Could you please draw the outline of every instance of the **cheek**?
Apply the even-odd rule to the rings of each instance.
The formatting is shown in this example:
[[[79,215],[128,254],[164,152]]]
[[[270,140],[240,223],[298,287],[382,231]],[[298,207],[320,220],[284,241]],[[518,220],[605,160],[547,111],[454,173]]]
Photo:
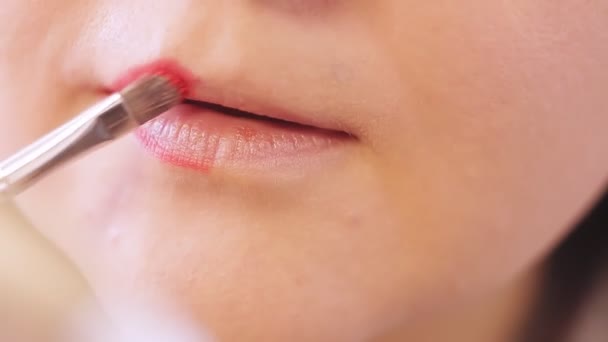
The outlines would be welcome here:
[[[76,91],[70,76],[63,73],[67,53],[85,19],[83,14],[88,2],[76,4],[70,1],[55,1],[51,3],[44,3],[37,1],[9,1],[2,4],[0,11],[0,73],[0,102],[4,105],[0,114],[0,134],[3,138],[0,142],[0,155],[5,156],[48,131],[81,109],[85,103],[90,103],[92,97]]]
[[[605,87],[608,83],[608,50],[602,42],[608,41],[608,5],[595,2],[596,6],[573,6],[584,1],[571,1],[567,4],[517,1],[502,5],[497,2],[467,1],[439,7],[428,2],[405,10],[396,3],[392,11],[396,18],[376,25],[377,41],[382,42],[385,54],[394,56],[393,64],[407,88],[407,96],[414,101],[404,101],[399,111],[385,112],[384,125],[375,137],[376,154],[382,161],[386,189],[403,208],[399,214],[411,228],[404,232],[409,255],[429,257],[425,261],[429,271],[437,276],[455,277],[453,270],[465,271],[470,278],[497,281],[528,266],[563,236],[596,196],[605,182],[608,171],[608,157],[603,151],[608,142]],[[406,23],[396,17],[410,18]],[[395,22],[393,28],[385,22]]]
[[[440,10],[430,4],[417,6],[410,15],[413,19],[397,31],[396,37],[382,30],[385,47],[398,57],[394,62],[408,86],[410,94],[416,101],[405,103],[402,110],[384,118],[392,124],[385,126],[379,147],[392,152],[386,157],[408,169],[432,188],[440,187],[459,195],[478,192],[495,198],[497,205],[503,201],[526,203],[530,208],[559,209],[568,208],[584,199],[603,182],[608,165],[608,159],[601,151],[608,141],[603,129],[607,125],[605,87],[608,82],[608,50],[602,42],[608,41],[607,5],[572,7],[577,1],[558,5],[541,2],[530,3],[521,1],[500,5],[495,2],[470,1],[463,4],[443,6]],[[571,209],[565,217],[574,215]]]

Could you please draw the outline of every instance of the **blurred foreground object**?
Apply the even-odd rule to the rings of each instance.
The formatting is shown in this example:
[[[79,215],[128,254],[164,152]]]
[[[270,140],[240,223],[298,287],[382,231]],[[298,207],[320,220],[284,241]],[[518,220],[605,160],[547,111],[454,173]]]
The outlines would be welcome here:
[[[0,207],[0,342],[149,342],[207,342],[212,340],[198,329],[197,325],[168,306],[146,306],[131,304],[115,312],[121,313],[110,322],[96,305],[86,283],[74,267],[19,214],[18,210],[9,204],[3,203]]]
[[[60,341],[65,328],[72,316],[84,302],[90,299],[87,285],[72,266],[43,238],[35,231],[10,203],[1,203],[0,208],[0,341]]]

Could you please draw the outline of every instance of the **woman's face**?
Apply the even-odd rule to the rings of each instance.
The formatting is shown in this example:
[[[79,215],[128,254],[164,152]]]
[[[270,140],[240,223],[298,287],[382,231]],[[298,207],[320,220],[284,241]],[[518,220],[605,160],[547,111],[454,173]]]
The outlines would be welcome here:
[[[176,60],[201,80],[195,90],[197,99],[310,126],[277,124],[256,118],[236,118],[197,107],[156,123],[139,135],[122,139],[53,174],[19,198],[19,205],[37,227],[59,245],[81,269],[103,301],[110,303],[117,298],[146,299],[162,294],[174,299],[219,336],[229,340],[305,340],[330,341],[366,339],[495,290],[526,269],[561,238],[598,193],[608,174],[608,114],[608,2],[575,0],[351,1],[242,0],[238,1],[4,0],[0,12],[0,123],[0,155],[5,156],[63,122],[102,96],[100,91],[132,67],[161,58]]]

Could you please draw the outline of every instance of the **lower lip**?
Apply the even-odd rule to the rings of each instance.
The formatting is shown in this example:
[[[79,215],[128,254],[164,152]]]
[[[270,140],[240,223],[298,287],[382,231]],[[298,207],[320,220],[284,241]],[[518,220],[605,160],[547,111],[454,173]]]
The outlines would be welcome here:
[[[350,138],[346,134],[316,128],[293,124],[226,115],[215,110],[195,105],[185,104],[174,108],[160,117],[143,126],[136,131],[136,136],[146,150],[161,161],[176,166],[206,172],[216,168],[259,169],[274,168],[280,166],[300,167],[303,160],[329,150]]]

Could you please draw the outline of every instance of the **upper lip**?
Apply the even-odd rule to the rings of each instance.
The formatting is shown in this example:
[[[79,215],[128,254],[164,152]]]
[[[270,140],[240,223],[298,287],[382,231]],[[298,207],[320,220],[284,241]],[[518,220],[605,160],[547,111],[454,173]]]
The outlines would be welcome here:
[[[219,77],[206,78],[192,75],[194,82],[185,102],[223,113],[257,117],[269,119],[341,133],[354,137],[352,132],[345,130],[345,125],[340,124],[327,115],[321,115],[316,105],[314,111],[307,109],[305,105],[296,108],[284,97],[275,97],[273,102],[267,95],[269,93],[262,85],[252,84],[251,79],[247,82],[241,82],[237,79],[223,80]],[[129,79],[124,77],[105,87],[110,91],[115,91]],[[287,90],[286,94],[293,96],[292,90]],[[305,104],[312,102],[304,101]],[[300,95],[296,94],[300,99]]]
[[[234,88],[230,90],[214,87],[209,83],[205,83],[204,85],[196,89],[191,94],[186,100],[186,104],[192,104],[200,106],[226,114],[240,116],[248,116],[278,121],[295,124],[348,134],[352,136],[351,132],[347,132],[320,119],[307,115],[305,111],[293,111],[280,105],[268,102],[262,97]]]
[[[231,107],[228,107],[215,103],[197,100],[191,98],[187,98],[184,100],[184,104],[198,106],[206,109],[236,117],[245,117],[255,119],[259,119],[271,121],[280,123],[293,124],[304,126],[310,126],[307,124],[300,123],[293,121],[288,121],[284,119],[276,117],[267,116],[262,114],[254,113],[240,109]]]

